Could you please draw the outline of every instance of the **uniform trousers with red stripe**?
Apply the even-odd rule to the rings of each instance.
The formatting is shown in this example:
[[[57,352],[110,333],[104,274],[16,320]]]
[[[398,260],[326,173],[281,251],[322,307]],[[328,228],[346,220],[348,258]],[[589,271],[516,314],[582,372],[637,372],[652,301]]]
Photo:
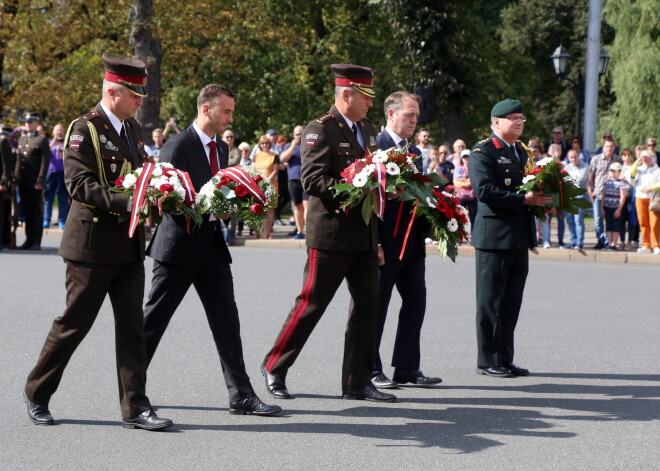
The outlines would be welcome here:
[[[285,378],[288,370],[294,363],[312,332],[345,278],[351,299],[345,337],[342,377],[342,392],[358,391],[371,383],[371,371],[374,359],[378,318],[378,257],[375,251],[362,252],[321,250],[309,248],[307,261],[304,272],[303,290],[296,300],[272,348],[266,356],[264,362],[266,370],[272,374]]]
[[[151,408],[145,393],[145,378],[147,362],[143,330],[142,307],[145,275],[143,262],[116,264],[87,263],[66,261],[66,307],[62,316],[55,319],[49,332],[36,365],[28,376],[25,393],[30,400],[38,404],[48,406],[51,397],[59,386],[64,370],[76,349],[90,330],[107,295],[109,295],[115,317],[115,339],[117,371],[122,419],[131,418]],[[93,389],[97,386],[83,382],[82,386]]]

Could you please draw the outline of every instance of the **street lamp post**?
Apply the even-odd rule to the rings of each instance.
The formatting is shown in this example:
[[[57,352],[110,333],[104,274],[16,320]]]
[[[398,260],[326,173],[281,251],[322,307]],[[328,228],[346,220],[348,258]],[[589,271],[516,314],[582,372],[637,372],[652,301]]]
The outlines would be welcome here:
[[[571,79],[566,75],[569,67],[571,56],[563,45],[559,45],[551,56],[555,72],[560,80],[567,80],[572,86],[576,104],[575,123],[575,136],[581,136],[581,110],[584,103],[584,83],[582,73],[578,72],[577,80]],[[610,58],[605,50],[601,48],[599,60],[599,66],[598,70],[599,76],[605,75]]]

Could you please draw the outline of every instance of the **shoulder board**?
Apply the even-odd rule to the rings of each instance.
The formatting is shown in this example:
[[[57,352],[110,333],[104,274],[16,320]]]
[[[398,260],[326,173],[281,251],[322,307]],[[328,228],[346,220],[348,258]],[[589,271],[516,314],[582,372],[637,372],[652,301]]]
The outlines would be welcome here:
[[[80,119],[89,120],[91,120],[99,117],[98,113],[95,113],[97,112],[93,110],[82,116],[81,115]]]
[[[324,124],[334,117],[333,116],[331,113],[326,113],[316,118],[315,121],[321,124]]]

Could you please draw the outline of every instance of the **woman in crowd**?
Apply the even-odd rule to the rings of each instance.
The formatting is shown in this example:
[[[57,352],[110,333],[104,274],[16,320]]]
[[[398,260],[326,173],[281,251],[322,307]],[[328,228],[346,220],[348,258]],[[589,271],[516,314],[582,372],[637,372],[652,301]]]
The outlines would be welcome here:
[[[635,205],[635,192],[633,186],[628,184],[626,203],[623,209],[621,219],[620,244],[619,249],[624,250],[627,248],[636,249],[639,239],[639,230]],[[621,157],[623,161],[621,175],[630,183],[630,171],[635,160],[631,149],[626,148],[622,150]],[[626,233],[628,235],[627,246],[626,243]]]
[[[477,213],[477,200],[469,178],[468,167],[468,162],[470,155],[470,151],[466,149],[461,152],[460,164],[454,168],[454,185],[456,189],[456,195],[459,200],[461,205],[469,211],[469,218],[472,227]]]
[[[582,148],[582,141],[581,137],[577,136],[572,139],[571,144],[572,148],[577,152],[580,159],[587,164],[589,164],[591,159],[589,153]]]
[[[453,149],[454,153],[448,156],[447,159],[448,161],[453,162],[459,163],[460,161],[461,152],[466,149],[466,145],[464,141],[460,139],[457,139],[453,144]]]
[[[660,236],[660,212],[653,211],[649,208],[651,200],[656,192],[660,191],[660,169],[654,162],[654,155],[652,151],[648,150],[642,150],[640,157],[632,166],[630,170],[630,177],[631,183],[635,188],[635,195],[637,216],[641,232],[642,240],[638,252],[643,253],[651,253],[660,254],[659,238]]]
[[[263,178],[268,180],[273,184],[276,194],[279,194],[278,187],[279,157],[274,153],[270,151],[271,147],[271,143],[267,136],[263,134],[258,142],[259,151],[255,155],[252,165],[252,169],[260,174]],[[265,225],[262,231],[265,238],[272,238],[272,230],[275,214],[275,210],[271,209],[268,213]],[[257,233],[257,238],[260,236]]]
[[[621,225],[623,209],[626,204],[628,183],[621,176],[622,164],[615,162],[609,166],[609,176],[605,181],[603,187],[603,196],[601,200],[601,215],[605,221],[606,232],[608,244],[603,250],[618,250],[617,246]]]
[[[241,157],[239,165],[244,167],[245,166],[251,166],[251,161],[249,157],[249,156],[251,152],[251,147],[248,143],[244,141],[238,147],[240,154]]]

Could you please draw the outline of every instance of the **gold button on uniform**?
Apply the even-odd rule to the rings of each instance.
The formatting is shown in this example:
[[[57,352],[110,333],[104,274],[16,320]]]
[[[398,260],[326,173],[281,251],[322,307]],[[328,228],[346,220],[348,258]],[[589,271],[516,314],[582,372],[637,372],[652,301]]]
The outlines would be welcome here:
[[[93,217],[92,221],[96,223],[99,220],[98,217]]]

